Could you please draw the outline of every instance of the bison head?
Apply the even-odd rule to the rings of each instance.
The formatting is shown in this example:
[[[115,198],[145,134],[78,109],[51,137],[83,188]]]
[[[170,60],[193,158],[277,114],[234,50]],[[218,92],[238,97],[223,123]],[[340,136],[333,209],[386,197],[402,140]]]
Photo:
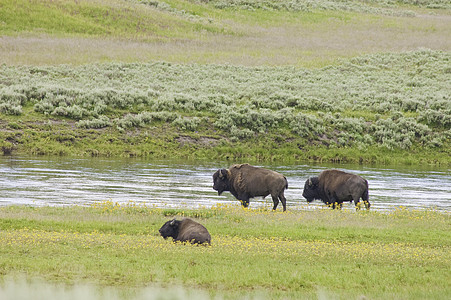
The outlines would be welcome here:
[[[161,236],[165,239],[169,238],[167,237],[172,237],[173,239],[177,238],[179,231],[179,226],[181,221],[177,221],[176,219],[172,219],[174,220],[167,221],[159,230]]]
[[[303,197],[306,198],[309,203],[316,199],[320,199],[319,190],[319,181],[318,177],[310,177],[305,183],[303,193]]]
[[[223,191],[228,191],[230,190],[229,186],[229,182],[230,182],[228,170],[224,169],[220,169],[214,173],[213,176],[213,183],[214,181],[213,189],[217,191],[218,191],[218,195],[221,195]]]

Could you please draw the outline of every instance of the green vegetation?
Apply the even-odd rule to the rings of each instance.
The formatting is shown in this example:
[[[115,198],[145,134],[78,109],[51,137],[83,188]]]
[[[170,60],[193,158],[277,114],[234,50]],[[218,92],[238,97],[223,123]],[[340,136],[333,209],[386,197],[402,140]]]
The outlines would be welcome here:
[[[318,160],[375,163],[386,163],[387,157],[407,163],[450,163],[451,103],[450,54],[443,52],[424,50],[399,54],[382,54],[359,57],[337,65],[317,70],[298,69],[291,67],[250,67],[162,63],[102,64],[78,66],[18,67],[0,67],[0,108],[4,121],[0,123],[3,153],[25,152],[33,154],[180,157],[224,159],[246,158],[250,160]]]
[[[2,0],[0,4],[0,64],[15,65],[31,65],[80,64],[115,61],[130,62],[164,61],[177,63],[226,64],[255,66],[268,65],[288,65],[311,68],[322,67],[337,63],[340,58],[350,58],[369,53],[415,50],[422,47],[448,51],[451,47],[451,22],[449,0],[423,1],[339,1],[327,0],[265,1],[261,0],[247,1],[194,1],[174,0],[160,1],[114,0],[76,1],[70,0],[20,1]]]
[[[378,0],[372,0],[368,1],[360,0],[345,0],[339,1],[329,0],[313,1],[305,0],[285,1],[281,0],[277,1],[263,0],[211,0],[215,7],[223,9],[225,8],[240,9],[255,10],[253,9],[271,10],[303,11],[322,10],[355,11],[375,14],[402,15],[409,15],[413,13],[400,9],[400,4],[438,9],[451,9],[451,4],[447,0],[400,0],[396,1]],[[149,1],[140,1],[143,2],[151,2]]]
[[[292,211],[286,213],[244,209],[238,206],[219,206],[206,210],[185,210],[149,208],[131,203],[122,205],[106,202],[90,207],[24,207],[10,206],[0,208],[0,273],[18,281],[24,273],[29,278],[38,277],[50,282],[72,284],[94,284],[107,287],[114,287],[129,298],[136,295],[145,286],[180,286],[186,289],[203,291],[206,295],[233,298],[252,295],[263,298],[316,298],[322,293],[334,298],[355,298],[363,296],[373,299],[423,299],[441,299],[450,297],[451,230],[450,214],[433,211],[417,211],[400,208],[388,213],[369,211],[335,211],[328,209]],[[158,236],[158,229],[165,221],[173,217],[195,217],[210,230],[213,245],[209,247],[175,244]]]
[[[317,161],[451,165],[451,38],[451,8],[448,0],[310,0],[278,1],[256,0],[154,0],[0,0],[0,154],[124,156],[245,161]],[[191,295],[210,297],[304,298],[439,299],[450,298],[450,217],[448,213],[399,209],[387,213],[316,210],[292,211],[284,213],[219,206],[208,210],[161,209],[107,202],[90,207],[0,207],[0,297],[18,298],[17,290],[27,293],[24,298],[35,297],[34,285],[25,281],[40,277],[47,282],[35,288],[58,298],[62,290],[52,284],[83,285],[101,286],[101,295],[118,295],[116,299],[145,298],[159,290],[164,298],[179,285],[182,298]],[[158,228],[171,216],[198,218],[210,231],[214,239],[211,248],[176,244],[158,237]]]
[[[66,34],[92,36],[113,36],[121,38],[128,38],[132,37],[137,39],[154,40],[158,39],[190,37],[185,35],[191,32],[202,30],[214,32],[221,30],[207,24],[199,24],[190,22],[166,13],[162,13],[157,10],[143,10],[141,6],[131,5],[125,1],[40,1],[16,0],[8,1],[2,0],[2,9],[0,15],[0,19],[3,20],[1,32],[6,34],[29,33],[40,32],[60,36]]]
[[[0,12],[1,27],[0,32],[5,34],[30,33],[67,34],[93,36],[109,36],[149,40],[175,38],[194,39],[194,33],[204,31],[212,33],[223,33],[227,27],[223,21],[229,18],[240,23],[244,21],[243,17],[253,16],[258,18],[254,12],[258,10],[260,15],[265,16],[264,20],[278,18],[282,15],[291,16],[290,21],[294,22],[292,13],[316,13],[336,11],[347,12],[367,13],[377,15],[414,16],[415,12],[406,8],[414,8],[419,7],[447,9],[451,8],[449,1],[439,0],[423,2],[419,1],[403,1],[410,6],[399,7],[399,3],[387,3],[387,1],[360,1],[356,0],[342,1],[332,1],[328,0],[316,1],[301,0],[293,1],[241,0],[222,1],[216,0],[206,2],[173,0],[164,1],[134,0],[111,0],[81,1],[59,0],[48,1],[10,0],[2,0],[0,4],[2,8]],[[273,18],[266,12],[277,13]],[[241,10],[240,14],[231,13]]]
[[[137,0],[91,1],[17,1],[1,0],[0,5],[0,122],[0,150],[5,154],[30,154],[168,157],[206,159],[358,162],[363,163],[450,164],[450,43],[451,25],[449,1],[321,0],[274,1],[258,0],[220,1],[141,1]]]

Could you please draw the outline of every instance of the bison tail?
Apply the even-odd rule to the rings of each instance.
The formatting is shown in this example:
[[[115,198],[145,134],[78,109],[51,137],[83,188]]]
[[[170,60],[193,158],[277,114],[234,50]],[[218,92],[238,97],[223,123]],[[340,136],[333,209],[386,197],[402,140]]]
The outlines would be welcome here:
[[[362,196],[363,201],[365,205],[366,209],[370,209],[371,203],[370,205],[369,199],[369,195],[368,182],[365,180],[367,187]]]
[[[369,181],[365,180],[366,185],[366,189],[363,194],[362,197],[362,198],[364,201],[368,201],[369,199],[368,182]]]
[[[364,201],[368,201],[369,200],[369,196],[368,189],[366,190],[365,191],[362,196],[362,198]]]
[[[285,188],[286,189],[288,189],[288,182],[285,176],[284,177],[286,183]]]

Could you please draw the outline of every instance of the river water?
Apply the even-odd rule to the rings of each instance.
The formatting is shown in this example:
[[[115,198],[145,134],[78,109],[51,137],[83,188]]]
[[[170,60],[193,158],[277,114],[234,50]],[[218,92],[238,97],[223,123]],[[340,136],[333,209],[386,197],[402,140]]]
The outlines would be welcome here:
[[[30,157],[26,156],[1,156],[0,161],[0,205],[10,205],[14,204],[39,206],[86,205],[102,201],[110,201],[124,203],[131,201],[149,206],[177,208],[207,208],[219,203],[238,205],[238,201],[227,191],[220,196],[212,188],[212,175],[218,168],[229,168],[229,162],[214,162],[103,158]],[[450,168],[428,167],[397,167],[323,164],[319,165],[292,164],[290,165],[258,165],[280,172],[286,176],[289,186],[285,193],[287,200],[287,209],[316,209],[324,206],[318,200],[308,205],[302,195],[304,183],[309,176],[317,176],[322,170],[333,168],[351,172],[360,175],[368,180],[370,199],[373,210],[388,210],[401,207],[422,209],[427,208],[451,211],[451,172]],[[270,195],[264,199],[260,198],[251,199],[250,208],[265,207],[269,209],[273,206]],[[353,204],[346,202],[343,209],[353,209]]]

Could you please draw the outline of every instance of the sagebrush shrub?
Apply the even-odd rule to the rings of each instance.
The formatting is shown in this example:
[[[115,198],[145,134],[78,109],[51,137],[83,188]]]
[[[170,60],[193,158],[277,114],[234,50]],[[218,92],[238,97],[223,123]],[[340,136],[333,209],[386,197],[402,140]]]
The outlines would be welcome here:
[[[237,139],[246,139],[271,132],[283,135],[287,132],[297,137],[345,146],[371,144],[407,148],[416,143],[427,145],[442,145],[446,140],[437,136],[449,130],[451,122],[451,80],[449,68],[450,54],[446,52],[426,50],[412,52],[365,55],[344,61],[340,64],[316,70],[308,70],[291,67],[258,67],[157,63],[114,63],[77,66],[19,67],[0,66],[0,114],[22,114],[25,107],[33,107],[34,111],[45,115],[76,120],[80,128],[98,128],[112,126],[122,129],[151,126],[164,122],[183,130],[197,130],[201,124]]]

